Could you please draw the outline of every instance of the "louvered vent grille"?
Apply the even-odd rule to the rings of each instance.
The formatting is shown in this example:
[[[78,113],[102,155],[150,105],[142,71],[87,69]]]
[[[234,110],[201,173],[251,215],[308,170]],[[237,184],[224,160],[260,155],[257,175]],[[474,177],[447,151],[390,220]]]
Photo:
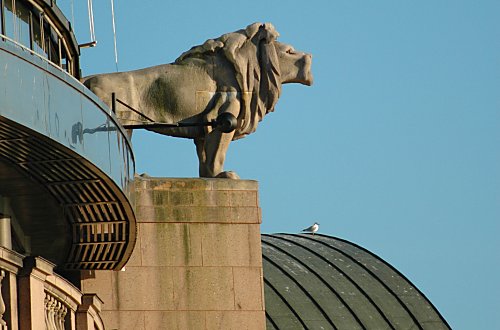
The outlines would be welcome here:
[[[66,220],[71,224],[72,232],[72,241],[65,268],[69,270],[106,270],[120,268],[129,259],[135,240],[135,219],[132,209],[123,194],[110,179],[94,166],[80,156],[56,142],[0,117],[0,157],[18,166],[30,177],[41,183],[59,203],[63,209]]]

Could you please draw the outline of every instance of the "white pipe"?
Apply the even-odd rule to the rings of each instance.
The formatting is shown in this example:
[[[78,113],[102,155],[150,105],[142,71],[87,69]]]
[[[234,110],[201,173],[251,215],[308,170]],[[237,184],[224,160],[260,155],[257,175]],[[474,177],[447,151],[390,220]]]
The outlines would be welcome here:
[[[114,38],[114,53],[115,57],[116,71],[118,71],[118,63],[117,44],[116,31],[115,20],[114,5],[114,1],[112,0],[110,0],[111,2],[112,21],[113,32]]]
[[[88,9],[89,19],[90,35],[91,41],[94,42],[96,41],[95,35],[94,22],[93,8],[92,4],[92,0],[88,0]]]
[[[75,34],[76,34],[75,26],[76,27],[74,12],[74,2],[75,1],[71,0],[71,14],[72,20],[71,18],[72,29]]]

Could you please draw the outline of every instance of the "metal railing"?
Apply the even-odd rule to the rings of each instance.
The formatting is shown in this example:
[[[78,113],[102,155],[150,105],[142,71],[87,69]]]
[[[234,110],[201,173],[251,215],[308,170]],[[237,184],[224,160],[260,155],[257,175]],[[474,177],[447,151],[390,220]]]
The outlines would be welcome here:
[[[77,82],[79,82],[79,80],[72,75],[66,70],[62,68],[61,64],[56,64],[58,63],[53,62],[47,58],[31,49],[24,45],[5,35],[0,33],[0,39],[2,39],[9,42],[25,51],[26,51],[42,60],[58,70],[68,75]]]

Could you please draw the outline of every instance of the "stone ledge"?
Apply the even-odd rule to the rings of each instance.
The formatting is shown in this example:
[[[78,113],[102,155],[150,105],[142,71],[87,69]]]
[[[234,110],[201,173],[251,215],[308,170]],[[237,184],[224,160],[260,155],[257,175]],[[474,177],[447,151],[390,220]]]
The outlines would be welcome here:
[[[129,311],[125,312],[102,312],[106,317],[106,329],[132,330],[161,329],[197,329],[204,330],[227,329],[244,330],[265,329],[265,315],[263,311],[253,312],[213,311]]]
[[[175,191],[165,190],[141,190],[136,192],[136,206],[195,206],[240,207],[258,207],[258,192],[253,190],[236,190],[232,191],[224,190],[207,190],[191,191],[179,190]]]
[[[17,274],[20,268],[22,268],[23,264],[23,260],[24,256],[12,250],[0,246],[0,269],[3,269],[15,274]]]
[[[209,178],[170,178],[146,177],[136,176],[135,181],[137,191],[146,190],[167,190],[171,191],[180,190],[184,191],[191,190],[258,190],[258,182],[254,180],[238,180]]]
[[[174,207],[162,206],[137,206],[136,211],[137,223],[152,222],[165,222],[188,223],[230,223],[257,224],[261,224],[261,209],[258,207],[228,207],[206,206],[200,206],[196,207],[190,206],[178,206]]]

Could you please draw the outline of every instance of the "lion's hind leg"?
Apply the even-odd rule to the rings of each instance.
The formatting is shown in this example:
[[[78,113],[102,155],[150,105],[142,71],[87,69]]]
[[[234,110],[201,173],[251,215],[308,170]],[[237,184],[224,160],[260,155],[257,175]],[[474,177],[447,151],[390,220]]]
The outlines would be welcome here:
[[[200,177],[237,177],[236,173],[230,174],[224,174],[223,169],[227,150],[235,132],[225,133],[215,129],[209,133],[203,138],[199,138],[195,139],[195,142],[197,149],[199,161],[199,173]]]
[[[199,176],[202,177],[210,177],[207,170],[205,165],[206,163],[205,141],[203,137],[198,137],[200,138],[195,138],[194,141],[196,148],[198,158],[199,162]]]

